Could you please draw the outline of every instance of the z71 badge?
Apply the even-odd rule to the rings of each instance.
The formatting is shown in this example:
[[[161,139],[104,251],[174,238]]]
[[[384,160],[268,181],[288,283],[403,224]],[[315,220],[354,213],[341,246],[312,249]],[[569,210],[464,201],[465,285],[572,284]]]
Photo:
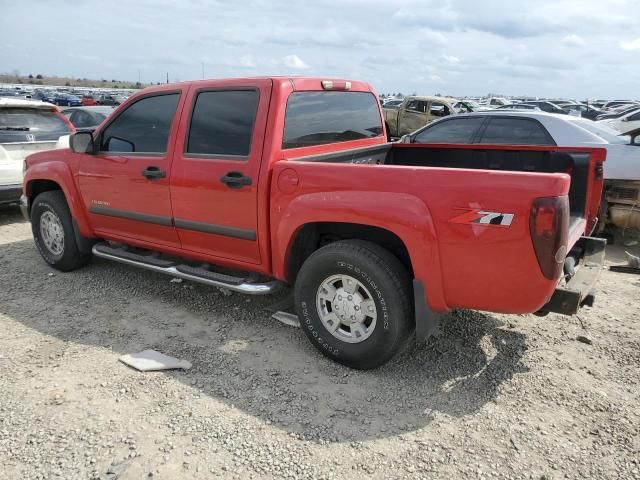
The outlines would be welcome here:
[[[449,220],[451,221],[449,222],[461,224],[475,224],[504,227],[510,227],[515,214],[509,213],[494,212],[474,209],[472,210],[467,210],[463,213]]]

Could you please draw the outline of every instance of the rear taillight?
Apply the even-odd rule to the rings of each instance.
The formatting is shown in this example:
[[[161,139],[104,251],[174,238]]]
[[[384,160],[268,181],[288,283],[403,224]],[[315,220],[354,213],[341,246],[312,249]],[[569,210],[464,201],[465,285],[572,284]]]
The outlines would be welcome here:
[[[530,230],[534,248],[540,268],[545,277],[552,280],[557,280],[560,276],[567,251],[570,209],[567,195],[559,197],[545,197],[535,199],[532,207],[530,219]]]

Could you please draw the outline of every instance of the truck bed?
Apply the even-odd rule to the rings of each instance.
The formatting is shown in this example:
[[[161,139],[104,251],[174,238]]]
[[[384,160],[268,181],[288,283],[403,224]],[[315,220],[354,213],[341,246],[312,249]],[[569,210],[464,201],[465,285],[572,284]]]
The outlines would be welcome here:
[[[394,144],[291,159],[275,164],[273,174],[276,179],[283,169],[294,169],[304,189],[274,193],[270,221],[279,228],[271,241],[278,245],[279,237],[288,238],[288,222],[300,224],[315,209],[311,222],[335,216],[331,209],[338,209],[345,222],[373,224],[389,230],[403,240],[412,256],[414,278],[424,282],[430,307],[439,312],[452,308],[467,308],[508,313],[526,313],[538,310],[550,299],[559,282],[543,275],[533,246],[530,219],[534,203],[538,198],[569,196],[570,222],[567,234],[567,249],[571,250],[581,237],[589,234],[595,224],[601,192],[599,174],[606,153],[599,149],[520,146]],[[485,225],[476,221],[458,221],[468,215],[488,213],[513,219],[502,224]]]
[[[575,148],[541,147],[490,145],[455,145],[389,143],[385,145],[310,157],[295,159],[316,162],[368,164],[462,169],[538,173],[564,173],[570,175],[571,181],[568,195],[570,207],[569,237],[574,244],[581,235],[590,233],[595,223],[587,211],[592,203],[599,203],[599,196],[594,200],[590,199],[590,168],[592,161],[593,149]]]

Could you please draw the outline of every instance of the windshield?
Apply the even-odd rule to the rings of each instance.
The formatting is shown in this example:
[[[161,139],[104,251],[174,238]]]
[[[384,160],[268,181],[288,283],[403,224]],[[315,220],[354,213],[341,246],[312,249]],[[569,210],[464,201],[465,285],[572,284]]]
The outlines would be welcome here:
[[[35,141],[43,141],[56,140],[61,136],[72,133],[68,124],[59,116],[55,112],[43,110],[23,108],[11,108],[0,110],[0,143]]]
[[[621,136],[619,132],[612,128],[604,124],[577,118],[574,120],[570,120],[579,127],[597,136],[608,143],[615,144],[628,144],[630,139],[626,136]]]

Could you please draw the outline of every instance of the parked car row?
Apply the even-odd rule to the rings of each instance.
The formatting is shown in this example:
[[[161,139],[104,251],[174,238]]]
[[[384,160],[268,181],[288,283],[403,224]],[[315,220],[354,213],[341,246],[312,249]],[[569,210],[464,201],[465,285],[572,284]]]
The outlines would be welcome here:
[[[120,89],[97,89],[62,87],[50,87],[15,85],[0,86],[0,98],[16,98],[37,100],[54,104],[60,106],[88,106],[99,105],[116,106],[120,104],[130,96],[133,91]]]

